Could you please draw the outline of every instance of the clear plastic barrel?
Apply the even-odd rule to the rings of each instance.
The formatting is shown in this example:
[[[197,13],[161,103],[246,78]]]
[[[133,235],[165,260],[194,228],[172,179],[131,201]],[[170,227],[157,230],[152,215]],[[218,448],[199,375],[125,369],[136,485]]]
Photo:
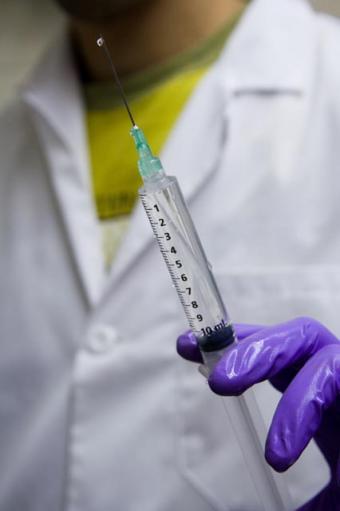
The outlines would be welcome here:
[[[175,178],[162,174],[160,178],[146,183],[140,191],[140,197],[172,279],[190,326],[197,338],[206,367],[210,372],[227,348],[236,340],[231,322],[224,305],[203,249],[179,187]],[[254,483],[262,511],[282,511],[291,509],[289,496],[284,484],[266,463],[264,458],[263,447],[265,436],[265,427],[252,392],[248,391],[247,396],[224,398],[224,405],[243,453],[244,459]]]
[[[162,181],[164,186],[153,191],[141,189],[140,196],[148,216],[179,297],[186,314],[189,325],[199,341],[202,350],[206,352],[215,352],[234,342],[234,335],[230,320],[224,305],[203,249],[175,178],[166,176]]]

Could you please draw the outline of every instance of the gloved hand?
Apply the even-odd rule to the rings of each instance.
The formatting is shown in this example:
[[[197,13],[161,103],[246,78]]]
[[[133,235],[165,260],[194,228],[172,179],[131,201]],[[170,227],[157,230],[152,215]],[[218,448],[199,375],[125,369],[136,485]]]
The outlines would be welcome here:
[[[222,395],[239,395],[254,384],[267,379],[283,394],[274,415],[266,441],[265,456],[268,463],[279,472],[285,471],[297,460],[311,439],[315,439],[329,465],[331,473],[330,484],[298,511],[340,511],[340,342],[333,334],[317,321],[307,318],[299,318],[289,322],[269,327],[246,325],[236,325],[235,330],[240,342],[230,347],[215,367],[208,380],[210,388],[216,393]],[[185,359],[196,362],[203,362],[194,335],[188,331],[177,339],[177,351]]]

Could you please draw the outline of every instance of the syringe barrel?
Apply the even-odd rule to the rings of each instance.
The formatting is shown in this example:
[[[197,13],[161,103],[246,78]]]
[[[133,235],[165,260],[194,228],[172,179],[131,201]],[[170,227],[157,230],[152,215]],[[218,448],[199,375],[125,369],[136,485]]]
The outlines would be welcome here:
[[[164,176],[156,183],[152,184],[140,190],[140,196],[151,224],[175,287],[183,307],[190,327],[197,337],[202,352],[206,361],[212,359],[216,360],[211,353],[219,352],[235,341],[234,332],[209,264],[175,177]]]
[[[234,331],[217,286],[209,264],[177,182],[175,178],[161,174],[146,184],[140,191],[140,196],[171,277],[191,328],[197,338],[205,364],[210,372],[228,347],[236,341]],[[245,461],[255,486],[262,511],[283,511],[290,508],[288,492],[283,483],[265,462],[263,452],[264,427],[261,415],[253,398],[251,415],[244,397],[229,398],[226,409],[243,453]],[[251,420],[254,415],[256,425]],[[251,391],[248,395],[248,402],[251,396]]]

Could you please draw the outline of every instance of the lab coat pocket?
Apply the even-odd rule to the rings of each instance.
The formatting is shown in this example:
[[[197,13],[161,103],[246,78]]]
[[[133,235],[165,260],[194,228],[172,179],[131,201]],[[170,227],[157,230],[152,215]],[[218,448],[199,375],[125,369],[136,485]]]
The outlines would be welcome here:
[[[184,475],[216,510],[231,511],[253,511],[262,509],[248,470],[247,463],[227,415],[221,402],[224,399],[228,408],[228,398],[219,398],[211,393],[199,374],[195,374],[191,367],[185,367],[181,379],[181,414],[182,420],[181,443],[181,464]],[[257,270],[240,270],[229,272],[214,272],[223,299],[233,320],[239,322],[267,324],[286,321],[296,316],[305,315],[314,317],[336,332],[340,332],[340,267],[297,267]],[[306,451],[297,464],[282,476],[288,487],[295,508],[310,499],[328,481],[328,469],[319,451],[312,445]],[[255,394],[261,413],[268,428],[280,396],[267,382],[255,387]]]

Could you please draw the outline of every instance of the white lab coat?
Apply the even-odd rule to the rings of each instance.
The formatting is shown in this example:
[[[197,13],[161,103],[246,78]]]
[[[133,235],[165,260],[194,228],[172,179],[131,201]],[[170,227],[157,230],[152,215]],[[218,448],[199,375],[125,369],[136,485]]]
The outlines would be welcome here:
[[[0,119],[0,287],[0,506],[2,511],[261,511],[239,447],[219,399],[211,393],[194,366],[180,359],[175,352],[175,338],[187,326],[142,208],[138,204],[109,278],[105,278],[97,223],[93,204],[80,90],[66,47],[57,46],[46,58],[23,90],[21,98]],[[268,323],[284,321],[298,315],[309,315],[321,320],[340,336],[340,94],[340,28],[335,20],[314,14],[303,0],[253,0],[218,62],[199,86],[171,134],[161,157],[168,172],[178,177],[230,313],[236,321]],[[296,506],[308,500],[328,479],[328,468],[314,445],[284,477]],[[269,423],[279,395],[266,383],[256,387],[256,395],[265,420]]]

